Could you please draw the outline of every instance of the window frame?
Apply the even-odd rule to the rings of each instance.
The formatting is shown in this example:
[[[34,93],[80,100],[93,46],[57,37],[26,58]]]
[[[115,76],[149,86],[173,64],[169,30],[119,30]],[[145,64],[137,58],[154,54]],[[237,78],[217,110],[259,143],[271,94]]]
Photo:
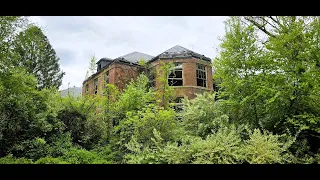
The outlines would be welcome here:
[[[94,81],[94,94],[98,94],[98,78],[95,78]]]
[[[170,68],[169,71],[167,79],[168,81],[168,85],[171,86],[183,86],[183,63],[181,62],[176,62],[175,64],[174,62],[174,67]],[[171,77],[169,77],[172,71],[174,71],[174,72],[175,76],[176,74],[175,72],[178,71],[180,72],[181,70],[181,78]],[[181,85],[174,85],[173,83],[169,83],[174,81],[174,80],[178,80],[182,82]],[[181,68],[179,67],[181,64]]]
[[[196,64],[196,80],[197,86],[207,88],[208,85],[206,84],[208,83],[207,80],[207,71],[206,71],[207,69],[205,65],[201,64]],[[202,81],[202,85],[200,85],[199,86],[198,81]]]

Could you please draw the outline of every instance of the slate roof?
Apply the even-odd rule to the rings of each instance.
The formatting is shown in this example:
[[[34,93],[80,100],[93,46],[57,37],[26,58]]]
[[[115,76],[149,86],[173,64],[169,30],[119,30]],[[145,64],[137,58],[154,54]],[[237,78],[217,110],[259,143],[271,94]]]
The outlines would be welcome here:
[[[113,61],[111,58],[103,57],[105,58],[102,58],[98,61],[95,63],[98,64],[102,61],[110,61],[108,62]]]
[[[148,61],[153,58],[153,56],[146,54],[138,52],[134,51],[136,52],[132,52],[128,54],[121,56],[115,59],[115,60],[118,59],[125,60],[132,63],[138,63],[138,61],[142,59],[146,61]]]
[[[211,60],[210,58],[195,52],[183,47],[179,45],[177,45],[165,51],[157,56],[153,58],[148,62],[150,62],[154,61],[158,59],[165,59],[180,58],[193,57],[201,59],[206,61],[211,62]]]

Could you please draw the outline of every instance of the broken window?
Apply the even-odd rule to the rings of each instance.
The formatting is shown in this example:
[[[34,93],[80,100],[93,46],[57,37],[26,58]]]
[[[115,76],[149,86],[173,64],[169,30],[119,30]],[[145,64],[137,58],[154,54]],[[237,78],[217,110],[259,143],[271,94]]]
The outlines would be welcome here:
[[[172,68],[169,70],[168,81],[169,86],[183,86],[183,77],[182,73],[183,69],[182,67],[182,63],[175,63],[173,68]]]
[[[94,93],[97,94],[98,92],[98,79],[97,77],[94,81]]]
[[[105,84],[109,84],[109,72],[108,70],[105,74]]]
[[[197,82],[197,86],[206,87],[207,87],[207,82],[206,77],[207,79],[206,70],[206,69],[204,65],[198,64],[197,65],[196,72]]]
[[[85,89],[85,94],[88,94],[89,92],[89,84],[86,84]]]

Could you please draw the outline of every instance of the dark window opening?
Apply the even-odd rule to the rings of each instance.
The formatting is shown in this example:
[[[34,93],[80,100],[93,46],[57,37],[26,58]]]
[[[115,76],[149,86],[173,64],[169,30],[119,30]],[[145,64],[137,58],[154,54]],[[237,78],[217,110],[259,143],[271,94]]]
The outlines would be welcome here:
[[[182,63],[175,63],[175,66],[169,70],[168,78],[168,82],[169,86],[183,86],[183,72]]]
[[[85,89],[85,94],[88,94],[89,92],[89,84],[86,84]]]
[[[176,97],[174,100],[175,105],[174,105],[173,109],[174,108],[176,112],[181,112],[183,110],[183,106],[182,99],[185,97]]]
[[[108,84],[109,84],[109,72],[108,70],[105,74],[105,83]]]
[[[183,80],[181,79],[182,80],[174,79],[168,79],[168,82],[169,86],[183,86]]]
[[[97,77],[94,81],[94,94],[97,94],[98,92],[98,79]]]
[[[197,64],[196,73],[197,82],[197,86],[206,87],[207,87],[207,80],[206,69],[204,65]]]
[[[177,103],[181,104],[182,103],[182,99],[185,97],[176,97],[174,100],[175,103]]]
[[[101,70],[101,63],[99,63],[97,67],[97,71]]]
[[[149,83],[151,87],[155,87],[156,81],[156,69],[157,68],[153,67],[151,69],[150,67],[149,74]]]

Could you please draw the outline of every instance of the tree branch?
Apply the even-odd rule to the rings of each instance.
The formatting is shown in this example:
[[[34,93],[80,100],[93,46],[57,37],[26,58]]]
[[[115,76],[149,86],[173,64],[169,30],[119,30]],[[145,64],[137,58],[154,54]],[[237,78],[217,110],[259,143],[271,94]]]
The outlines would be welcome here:
[[[253,24],[255,26],[266,34],[270,36],[275,38],[276,36],[270,32],[265,29],[265,27],[252,19],[251,19],[248,17],[244,17],[245,19],[246,20]]]

